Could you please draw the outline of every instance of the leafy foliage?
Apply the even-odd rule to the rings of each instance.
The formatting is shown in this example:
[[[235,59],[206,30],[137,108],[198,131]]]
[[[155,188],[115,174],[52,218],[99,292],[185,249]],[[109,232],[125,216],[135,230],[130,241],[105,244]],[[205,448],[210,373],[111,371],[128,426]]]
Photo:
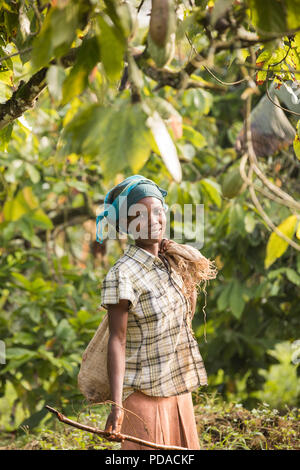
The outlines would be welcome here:
[[[219,396],[203,394],[197,398],[194,408],[201,450],[299,450],[299,416],[296,408],[286,410],[284,414],[279,414],[277,409],[272,408],[266,403],[261,404],[250,411],[246,409],[238,402],[227,403],[222,401]],[[29,429],[25,427],[25,432],[12,440],[10,436],[3,434],[0,443],[1,449],[12,450],[18,449],[31,450],[96,450],[109,449],[116,450],[120,449],[120,444],[109,442],[99,437],[62,424],[56,420],[54,430],[47,430],[42,427],[38,428],[35,433],[31,433]],[[75,418],[84,424],[104,428],[107,410],[96,409],[81,414]]]
[[[244,405],[251,408],[263,400],[282,407],[277,397],[284,392],[287,402],[299,407],[299,368],[289,359],[284,363],[269,354],[270,350],[277,351],[282,343],[291,344],[298,339],[299,315],[300,253],[274,231],[262,215],[240,173],[241,154],[236,144],[245,120],[244,104],[251,97],[254,108],[273,80],[278,91],[289,85],[296,97],[300,64],[299,1],[281,0],[275,2],[211,0],[174,2],[176,17],[175,47],[168,51],[168,65],[161,68],[148,45],[150,2],[108,0],[33,2],[26,0],[9,2],[2,0],[0,4],[0,194],[2,206],[0,214],[0,339],[5,341],[7,363],[1,365],[0,427],[12,430],[23,424],[33,428],[52,419],[44,410],[44,405],[63,406],[67,415],[83,406],[76,379],[83,351],[105,312],[98,309],[101,280],[109,268],[122,253],[123,240],[106,242],[101,247],[95,243],[95,215],[109,188],[132,173],[142,173],[168,190],[167,203],[177,205],[183,210],[184,204],[205,204],[205,240],[201,252],[218,263],[219,276],[209,287],[207,311],[207,343],[203,343],[203,296],[199,297],[194,326],[209,376],[209,392],[217,391],[230,401],[239,395]],[[277,189],[284,189],[291,204],[279,204],[276,198],[261,197],[259,202],[276,228],[298,247],[300,236],[299,210],[299,127],[295,113],[288,118],[295,130],[294,145],[280,147],[275,153],[259,159],[259,168]],[[289,388],[284,391],[280,388],[280,376],[285,366]],[[265,189],[265,183],[256,175],[257,188]],[[171,237],[177,222],[171,220]]]

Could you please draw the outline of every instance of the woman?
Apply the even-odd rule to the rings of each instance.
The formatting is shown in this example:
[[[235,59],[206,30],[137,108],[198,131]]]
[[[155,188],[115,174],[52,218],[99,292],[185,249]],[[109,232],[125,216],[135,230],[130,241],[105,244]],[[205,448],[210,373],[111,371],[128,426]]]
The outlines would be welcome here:
[[[134,175],[113,188],[105,197],[105,205],[111,205],[97,219],[97,224],[105,215],[118,231],[122,230],[132,235],[135,230],[135,244],[128,245],[123,255],[108,272],[103,282],[101,296],[101,305],[108,310],[110,336],[108,344],[108,372],[113,404],[104,429],[117,439],[120,432],[159,444],[171,445],[195,449],[199,448],[191,391],[207,384],[206,371],[191,326],[191,320],[195,310],[197,293],[196,288],[199,283],[215,277],[216,271],[212,263],[191,247],[180,245],[163,237],[166,226],[166,211],[168,207],[163,200],[167,192],[148,179],[140,175]],[[121,450],[150,449],[125,440],[121,445]]]

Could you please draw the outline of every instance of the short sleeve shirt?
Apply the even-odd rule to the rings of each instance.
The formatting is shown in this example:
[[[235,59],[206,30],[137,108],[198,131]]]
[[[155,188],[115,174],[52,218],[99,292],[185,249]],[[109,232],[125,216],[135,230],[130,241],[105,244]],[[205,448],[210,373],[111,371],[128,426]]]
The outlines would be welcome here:
[[[182,394],[196,389],[202,385],[207,385],[207,375],[197,342],[194,336],[188,316],[189,303],[182,292],[183,281],[181,276],[172,268],[165,265],[162,260],[142,248],[135,245],[127,245],[123,255],[108,272],[103,281],[101,293],[101,306],[107,309],[109,304],[117,304],[121,298],[129,300],[129,304],[126,343],[125,371],[123,385],[123,401],[135,390],[139,390],[148,395],[164,397]]]

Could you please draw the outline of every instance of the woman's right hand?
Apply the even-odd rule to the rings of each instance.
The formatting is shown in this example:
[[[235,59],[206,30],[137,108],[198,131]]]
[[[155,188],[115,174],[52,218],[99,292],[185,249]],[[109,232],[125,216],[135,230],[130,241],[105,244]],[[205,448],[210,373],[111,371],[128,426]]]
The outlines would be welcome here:
[[[105,427],[105,431],[111,433],[110,438],[117,441],[121,441],[123,440],[117,437],[117,436],[121,431],[122,424],[124,417],[124,412],[120,407],[116,406],[113,405],[110,413],[108,416]]]

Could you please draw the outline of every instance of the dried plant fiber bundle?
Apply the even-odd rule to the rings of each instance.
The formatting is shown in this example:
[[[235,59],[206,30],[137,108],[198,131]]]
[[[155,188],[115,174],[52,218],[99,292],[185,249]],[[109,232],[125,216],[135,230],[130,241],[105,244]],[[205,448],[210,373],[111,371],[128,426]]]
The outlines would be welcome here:
[[[204,285],[204,291],[205,293],[206,282],[216,278],[218,271],[215,265],[215,262],[203,256],[200,251],[190,245],[186,244],[184,245],[168,239],[163,239],[161,243],[160,252],[167,260],[173,269],[181,275],[183,280],[183,292],[187,297],[191,296],[195,288],[200,288]]]

